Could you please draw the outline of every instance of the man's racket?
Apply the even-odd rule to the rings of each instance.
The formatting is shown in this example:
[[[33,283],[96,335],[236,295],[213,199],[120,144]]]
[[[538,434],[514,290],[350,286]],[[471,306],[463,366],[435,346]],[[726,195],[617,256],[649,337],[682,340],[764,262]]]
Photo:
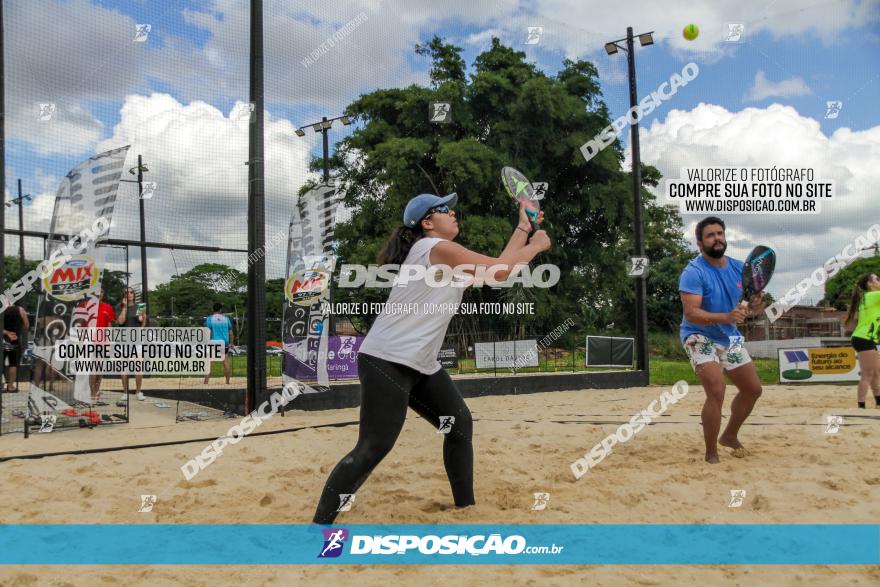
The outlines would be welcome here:
[[[530,181],[519,171],[511,167],[504,167],[501,172],[502,182],[508,194],[515,200],[525,204],[525,210],[529,218],[533,231],[538,230],[537,220],[540,210],[539,200],[535,199],[535,191]]]
[[[775,267],[776,258],[775,253],[771,248],[761,245],[759,245],[750,252],[744,263],[742,274],[742,292],[740,300],[740,305],[747,305],[749,299],[754,295],[764,290],[772,277]]]

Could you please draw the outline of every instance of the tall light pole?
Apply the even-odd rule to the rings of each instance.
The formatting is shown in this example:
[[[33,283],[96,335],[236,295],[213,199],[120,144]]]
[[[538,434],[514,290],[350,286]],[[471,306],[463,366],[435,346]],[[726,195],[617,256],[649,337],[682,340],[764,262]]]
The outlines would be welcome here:
[[[640,152],[638,123],[631,123],[632,181],[633,186],[635,237],[635,256],[644,257],[643,207],[641,193]],[[648,373],[648,343],[645,277],[635,277],[636,328],[638,343],[638,369]],[[627,34],[625,38],[606,43],[605,49],[610,56],[621,50],[627,54],[629,85],[630,107],[635,109],[638,105],[634,53],[634,37],[632,27],[627,27]],[[652,31],[638,35],[640,46],[653,45]],[[617,44],[626,40],[625,48]]]
[[[313,128],[316,133],[320,132],[323,136],[323,183],[329,186],[329,147],[328,132],[334,121],[339,120],[345,125],[350,125],[352,120],[347,116],[343,115],[335,118],[329,119],[323,116],[320,122],[307,124],[297,129],[296,132],[297,136],[302,137],[306,135],[304,129],[309,127]]]
[[[144,165],[141,154],[139,154],[137,167],[129,169],[130,175],[137,175],[137,180],[119,180],[123,182],[138,183],[138,188],[140,235],[141,275],[142,299],[146,309],[146,316],[149,316],[148,289],[147,260],[146,245],[145,222],[144,196],[143,187],[143,176],[144,172],[149,172],[148,168]]]
[[[19,219],[19,264],[20,266],[19,277],[24,276],[25,270],[24,236],[23,217],[23,202],[27,200],[31,200],[31,196],[28,194],[22,195],[22,183],[21,179],[17,179],[18,197],[13,199],[6,203],[7,208],[17,204],[19,207],[18,213]]]

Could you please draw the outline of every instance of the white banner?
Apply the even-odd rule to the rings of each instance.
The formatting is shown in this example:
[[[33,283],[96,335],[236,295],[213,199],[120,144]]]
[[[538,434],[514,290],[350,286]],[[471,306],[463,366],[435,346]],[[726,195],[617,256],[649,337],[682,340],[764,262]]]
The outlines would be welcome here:
[[[282,362],[282,383],[287,384],[293,381],[316,382],[324,387],[329,385],[327,365],[329,322],[329,314],[324,314],[323,309],[330,300],[330,283],[336,260],[333,254],[332,243],[335,226],[335,216],[340,197],[335,187],[321,184],[299,197],[291,220],[287,256],[287,274],[285,284],[285,301],[282,320],[282,339],[284,351]],[[319,359],[314,364],[307,358],[312,354]]]
[[[35,330],[35,360],[32,375],[31,387],[38,395],[49,382],[53,393],[67,402],[79,401],[88,402],[91,396],[88,375],[72,375],[64,362],[59,362],[52,355],[55,341],[66,338],[71,327],[95,325],[99,304],[94,294],[100,287],[103,268],[103,252],[92,238],[106,238],[106,234],[89,238],[82,238],[100,222],[109,229],[129,145],[99,154],[80,163],[67,174],[57,190],[46,253],[47,259],[57,257],[74,242],[82,243],[86,250],[72,256],[43,279]]]
[[[539,366],[537,346],[537,340],[531,338],[530,340],[502,341],[491,343],[475,343],[476,367],[481,368],[515,367],[535,367]]]

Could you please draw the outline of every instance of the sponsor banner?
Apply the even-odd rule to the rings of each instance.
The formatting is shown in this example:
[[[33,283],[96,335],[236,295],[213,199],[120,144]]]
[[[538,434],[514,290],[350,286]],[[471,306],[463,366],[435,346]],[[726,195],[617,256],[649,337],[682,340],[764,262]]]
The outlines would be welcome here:
[[[856,351],[851,347],[824,347],[818,348],[800,347],[778,349],[779,382],[859,382],[860,374]]]
[[[0,526],[0,564],[13,565],[64,564],[220,564],[308,564],[563,564],[572,565],[597,564],[636,565],[646,564],[829,565],[880,565],[880,524],[680,524],[647,524],[419,525],[367,525],[203,524],[150,524],[7,524]]]
[[[284,373],[295,379],[306,380],[313,380],[317,378],[317,371],[320,359],[319,340],[315,337],[291,337],[284,344],[284,352],[282,363]],[[327,336],[326,370],[330,379],[358,378],[357,361],[357,355],[360,347],[365,337],[359,336]],[[310,392],[307,388],[305,393]]]
[[[531,338],[530,340],[502,341],[491,343],[475,343],[476,368],[496,368],[503,367],[508,368],[515,367],[519,368],[537,366],[539,365],[538,359],[537,340]]]
[[[299,197],[290,222],[287,256],[287,278],[285,282],[285,302],[282,319],[282,341],[285,348],[297,353],[293,358],[286,352],[282,365],[282,383],[286,384],[299,380],[326,387],[329,383],[330,373],[326,359],[329,355],[329,313],[324,311],[330,301],[331,278],[336,260],[332,250],[332,240],[335,227],[335,216],[341,194],[332,186],[319,185]],[[308,357],[313,352],[316,358],[315,364],[309,363]]]
[[[71,328],[97,325],[100,306],[96,294],[100,286],[103,267],[103,250],[96,246],[96,239],[106,238],[106,233],[96,235],[95,228],[99,222],[109,228],[129,146],[125,146],[98,154],[80,163],[67,174],[57,190],[48,238],[46,242],[46,259],[64,258],[72,248],[77,249],[64,263],[42,279],[41,293],[36,315],[34,343],[35,347],[30,393],[41,393],[45,387],[58,397],[69,403],[76,401],[88,401],[90,397],[89,376],[84,374],[76,375],[71,371],[69,363],[54,356],[54,343],[67,337]],[[102,320],[110,314],[104,310]]]
[[[81,300],[96,290],[100,282],[100,271],[93,257],[88,255],[77,255],[72,257],[45,277],[42,281],[43,291],[48,298],[65,302],[72,302]]]
[[[455,347],[445,347],[440,349],[438,355],[438,359],[442,368],[449,369],[456,369],[459,367],[457,351]]]

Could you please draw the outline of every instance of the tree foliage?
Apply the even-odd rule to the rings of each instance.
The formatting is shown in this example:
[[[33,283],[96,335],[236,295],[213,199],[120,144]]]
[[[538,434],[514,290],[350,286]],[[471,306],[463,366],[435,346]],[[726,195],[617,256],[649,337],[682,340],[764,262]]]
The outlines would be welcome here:
[[[572,315],[588,329],[615,328],[626,332],[634,329],[633,284],[626,272],[633,249],[633,204],[631,175],[620,168],[624,156],[618,141],[587,163],[578,148],[611,122],[600,94],[597,69],[590,62],[565,60],[561,71],[550,77],[525,60],[525,54],[493,40],[490,48],[476,57],[470,74],[466,75],[461,49],[436,38],[417,47],[416,53],[431,59],[431,89],[414,85],[401,89],[378,89],[355,100],[345,111],[361,123],[361,127],[339,144],[331,162],[344,186],[345,204],[354,211],[351,219],[337,227],[338,253],[344,263],[372,263],[390,231],[401,223],[402,212],[408,199],[419,193],[459,193],[457,211],[462,229],[457,241],[472,250],[497,256],[514,229],[517,211],[500,184],[500,168],[509,165],[519,169],[534,181],[549,181],[548,195],[542,203],[553,248],[531,264],[552,263],[561,267],[561,283],[550,289],[533,289],[520,295],[487,288],[466,292],[465,301],[499,301],[505,296],[525,295],[536,301],[536,316],[501,321],[492,316],[456,318],[451,331],[489,330],[502,334],[549,331]],[[648,281],[649,315],[652,326],[668,330],[681,319],[677,288],[677,277],[690,255],[681,234],[681,220],[676,211],[658,205],[644,188],[646,249],[653,266]],[[385,301],[386,289],[340,290],[337,301]],[[429,105],[433,100],[451,103],[451,122],[445,125],[429,122]],[[657,185],[661,177],[656,167],[642,166],[643,185]]]
[[[868,273],[874,273],[880,275],[880,257],[869,257],[856,260],[836,274],[826,282],[824,303],[838,310],[848,310],[851,301],[853,289],[861,275]]]

